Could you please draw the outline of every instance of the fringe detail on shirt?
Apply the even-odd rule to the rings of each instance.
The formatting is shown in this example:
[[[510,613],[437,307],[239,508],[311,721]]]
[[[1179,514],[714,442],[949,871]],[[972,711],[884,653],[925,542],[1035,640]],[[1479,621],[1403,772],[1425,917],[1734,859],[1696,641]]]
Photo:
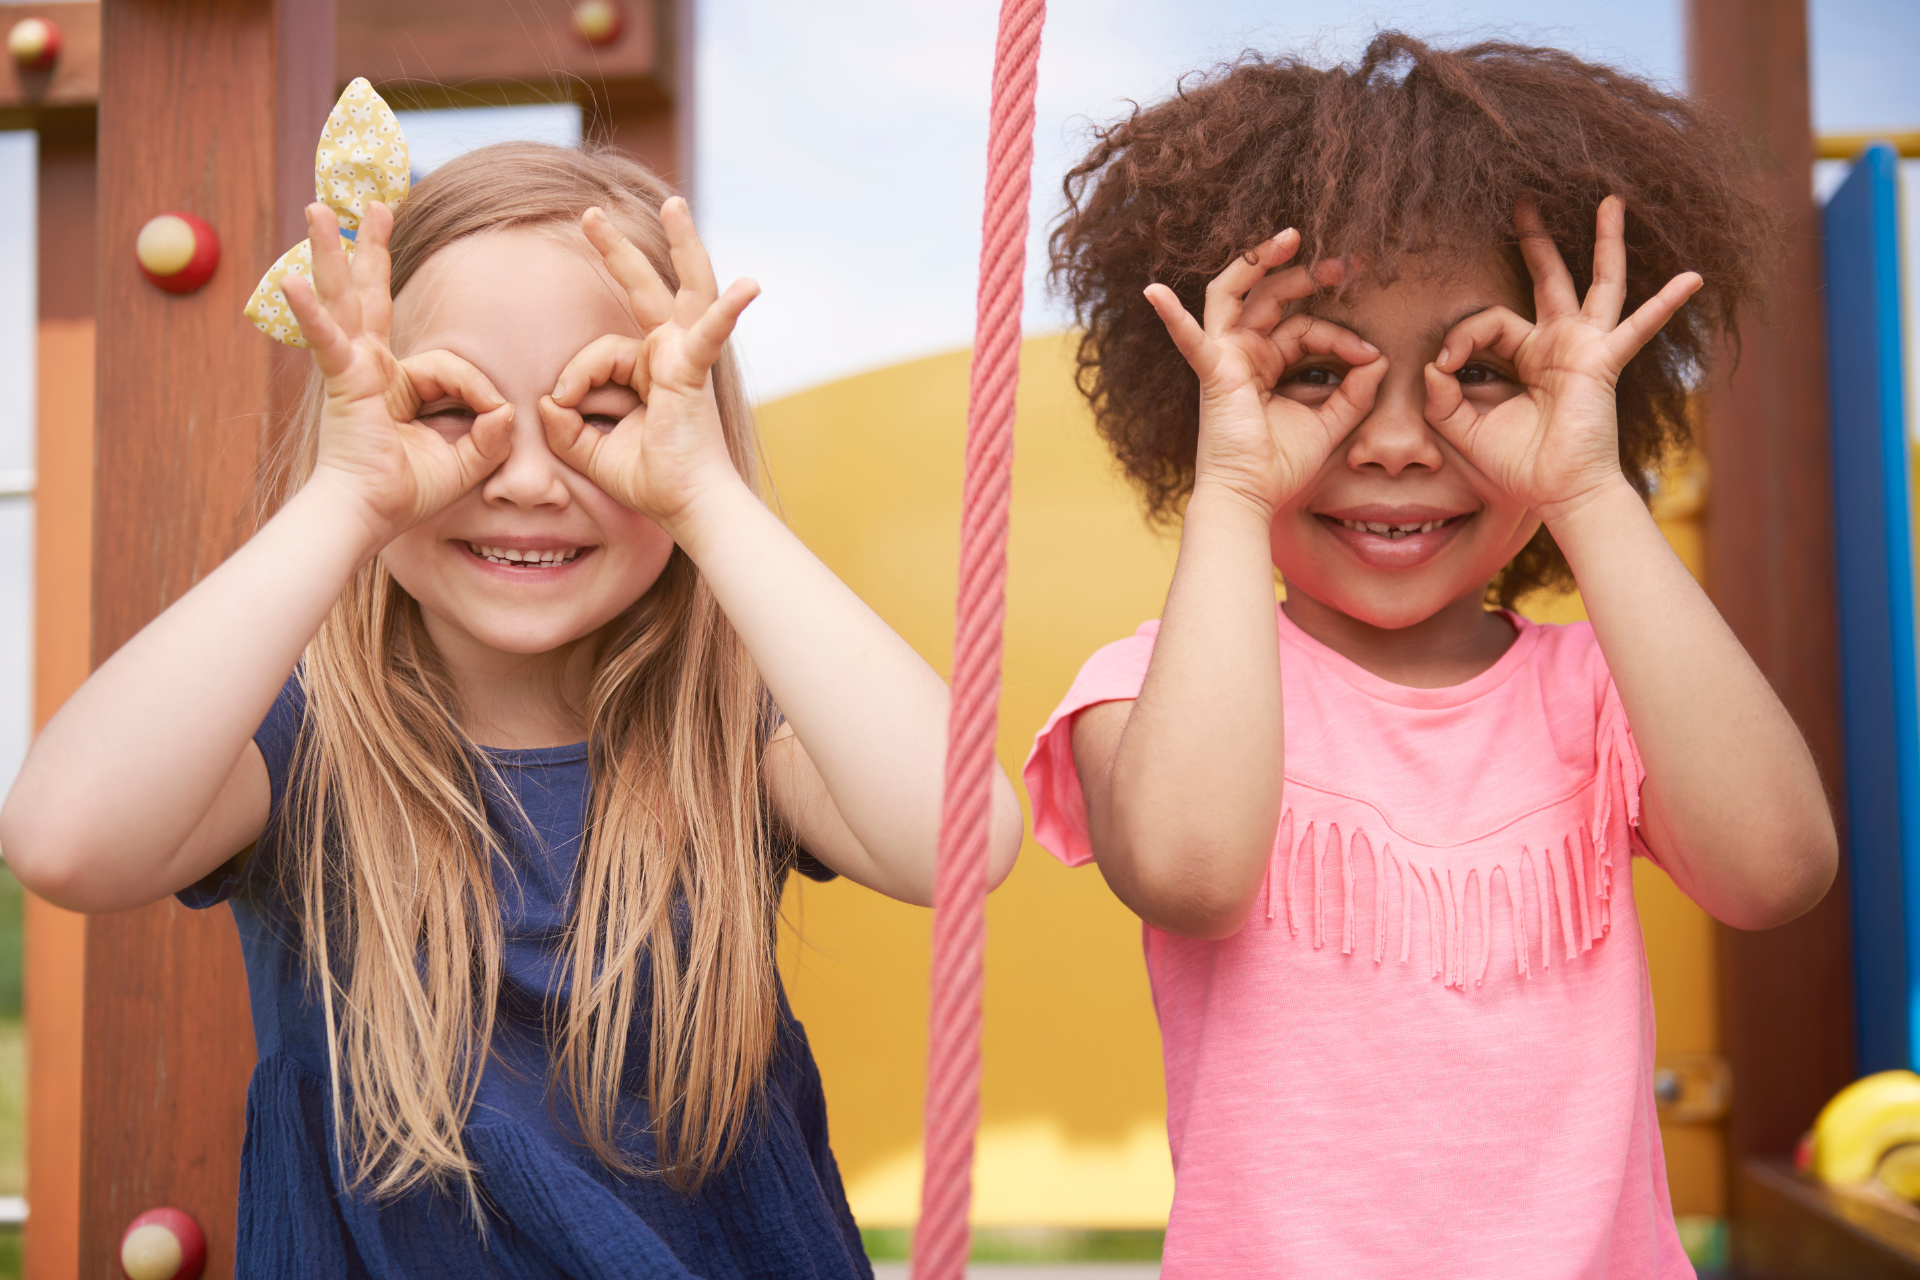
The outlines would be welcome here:
[[[1602,713],[1599,768],[1588,813],[1569,830],[1538,843],[1520,842],[1504,848],[1491,844],[1467,857],[1434,858],[1428,849],[1395,845],[1379,833],[1308,819],[1289,806],[1283,811],[1266,879],[1266,919],[1275,920],[1283,908],[1289,936],[1299,936],[1309,900],[1312,947],[1326,947],[1326,901],[1336,875],[1342,897],[1338,943],[1342,955],[1366,948],[1356,906],[1370,907],[1372,960],[1383,965],[1394,951],[1389,936],[1397,930],[1399,963],[1413,965],[1414,899],[1417,887],[1427,916],[1426,972],[1451,989],[1483,984],[1493,959],[1494,878],[1504,885],[1516,977],[1531,978],[1536,954],[1541,969],[1551,971],[1557,952],[1568,962],[1591,948],[1610,932],[1615,843],[1639,823],[1638,759],[1618,705],[1609,705]],[[1355,863],[1373,871],[1371,902],[1356,904]],[[1529,885],[1537,904],[1538,928],[1534,933],[1524,905]],[[1477,945],[1467,954],[1469,916],[1477,927]]]

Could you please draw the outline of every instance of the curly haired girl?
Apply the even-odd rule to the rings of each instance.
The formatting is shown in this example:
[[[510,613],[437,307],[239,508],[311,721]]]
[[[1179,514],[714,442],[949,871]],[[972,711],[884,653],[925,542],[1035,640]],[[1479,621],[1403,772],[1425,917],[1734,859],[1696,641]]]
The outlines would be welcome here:
[[[1740,929],[1784,923],[1820,899],[1836,870],[1836,835],[1809,751],[1775,695],[1661,535],[1641,498],[1662,455],[1689,442],[1686,402],[1758,281],[1774,223],[1732,133],[1685,99],[1559,51],[1489,42],[1449,51],[1386,32],[1350,67],[1248,56],[1107,129],[1071,176],[1053,263],[1084,324],[1079,371],[1101,432],[1157,519],[1181,518],[1180,556],[1162,618],[1095,653],[1039,736],[1026,770],[1040,840],[1070,866],[1091,860],[1139,917],[1163,1036],[1175,1185],[1164,1275],[1691,1277],[1672,1222],[1652,1091],[1653,1013],[1627,858],[1650,857],[1712,915]],[[1537,626],[1506,607],[1530,589],[1571,581],[1581,589],[1592,623]]]

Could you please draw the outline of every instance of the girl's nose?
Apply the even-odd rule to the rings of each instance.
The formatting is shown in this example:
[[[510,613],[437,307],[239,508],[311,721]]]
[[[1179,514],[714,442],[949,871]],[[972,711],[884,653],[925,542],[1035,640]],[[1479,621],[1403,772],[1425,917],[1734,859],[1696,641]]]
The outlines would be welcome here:
[[[1347,465],[1355,469],[1378,468],[1393,477],[1414,466],[1437,472],[1445,462],[1435,433],[1424,417],[1425,398],[1420,365],[1414,364],[1412,380],[1394,375],[1400,370],[1391,370],[1377,395],[1373,409],[1349,437],[1345,445]]]
[[[570,504],[571,496],[564,479],[564,466],[550,450],[536,405],[516,405],[509,455],[481,484],[481,493],[485,502],[506,504],[524,508],[564,507]]]

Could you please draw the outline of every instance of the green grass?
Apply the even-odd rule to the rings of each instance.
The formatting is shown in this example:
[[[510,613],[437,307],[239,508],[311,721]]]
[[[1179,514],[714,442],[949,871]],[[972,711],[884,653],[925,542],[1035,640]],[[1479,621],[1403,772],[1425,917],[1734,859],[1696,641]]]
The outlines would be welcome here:
[[[22,888],[5,866],[0,863],[0,1018],[19,1018],[22,1008]]]
[[[1059,1228],[986,1228],[973,1231],[971,1261],[1003,1263],[1062,1263],[1123,1261],[1160,1261],[1165,1236],[1162,1230],[1094,1230]],[[905,1261],[910,1259],[912,1230],[901,1228],[862,1229],[863,1244],[871,1261]]]
[[[24,1193],[24,1136],[26,1113],[26,1038],[24,1025],[17,1015],[0,1020],[0,1195],[19,1195]],[[0,1229],[0,1239],[9,1234],[5,1229]]]
[[[1728,1223],[1725,1218],[1679,1214],[1676,1218],[1676,1225],[1683,1247],[1696,1268],[1703,1272],[1717,1272],[1729,1265]]]
[[[22,891],[17,879],[0,863],[0,1195],[18,1195],[24,1192],[24,1133],[25,1125],[26,1039],[22,1016]],[[0,1228],[0,1280],[17,1280],[21,1273],[21,1236],[16,1228]]]

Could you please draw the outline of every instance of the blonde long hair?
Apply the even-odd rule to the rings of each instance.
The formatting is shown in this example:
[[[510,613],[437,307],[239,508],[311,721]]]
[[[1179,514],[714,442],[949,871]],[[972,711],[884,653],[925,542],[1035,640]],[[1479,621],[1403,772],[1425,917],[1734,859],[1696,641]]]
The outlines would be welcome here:
[[[730,1156],[749,1120],[776,1033],[774,934],[782,867],[770,852],[760,776],[767,697],[750,657],[692,563],[676,549],[656,585],[609,627],[595,661],[588,712],[591,806],[574,881],[565,1000],[549,1010],[558,1078],[590,1148],[606,1165],[694,1189]],[[462,1185],[477,1213],[480,1199],[461,1133],[491,1044],[503,933],[490,869],[504,853],[483,809],[482,782],[492,769],[460,730],[457,693],[412,601],[377,560],[357,573],[307,649],[301,674],[307,703],[283,828],[306,959],[321,988],[330,1048],[337,1154],[352,1183],[392,1197],[424,1183]],[[435,170],[398,210],[393,237],[393,293],[437,250],[479,232],[530,227],[570,236],[587,206],[600,205],[677,288],[658,211],[670,189],[617,151],[511,143],[486,147]],[[616,1121],[627,1047],[638,1018],[649,1045],[644,1078],[659,1162],[642,1170],[622,1151]],[[750,484],[758,485],[751,412],[730,353],[716,364],[712,379],[732,458]],[[320,399],[316,381],[266,480],[269,504],[288,497],[313,468]]]

